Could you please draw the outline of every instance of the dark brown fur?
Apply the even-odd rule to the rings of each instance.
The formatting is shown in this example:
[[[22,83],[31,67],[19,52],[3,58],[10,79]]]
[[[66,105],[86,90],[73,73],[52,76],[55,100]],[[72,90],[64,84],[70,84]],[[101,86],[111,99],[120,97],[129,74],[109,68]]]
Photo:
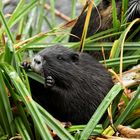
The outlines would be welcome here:
[[[111,88],[113,84],[111,77],[105,68],[98,62],[87,53],[79,53],[65,47],[60,46],[56,45],[45,49],[38,53],[33,59],[31,63],[31,68],[37,72],[38,72],[44,76],[45,80],[44,86],[36,82],[37,81],[30,80],[31,89],[33,95],[42,106],[56,118],[61,121],[69,121],[75,124],[86,124],[89,120],[99,105]]]
[[[110,0],[102,0],[100,4],[97,6],[97,10],[96,8],[93,8],[91,15],[91,16],[88,29],[87,36],[88,37],[98,32],[104,31],[113,27],[112,20],[113,20],[112,15],[112,2],[111,4]],[[128,9],[126,15],[127,20],[130,21],[134,20],[136,18],[140,18],[140,1],[138,0],[128,0],[129,4],[128,5]],[[76,42],[81,40],[78,38],[81,38],[84,24],[86,15],[86,11],[78,20],[76,24],[74,26],[71,31],[71,34],[75,35],[75,36],[70,36],[69,41],[72,42]],[[118,19],[122,18],[121,17],[122,5],[122,0],[116,0],[116,6]],[[114,41],[114,39],[113,37],[109,37],[109,38],[102,39],[102,41]],[[98,8],[99,14],[97,11]],[[101,21],[101,26],[100,24]],[[76,35],[77,37],[75,37]]]

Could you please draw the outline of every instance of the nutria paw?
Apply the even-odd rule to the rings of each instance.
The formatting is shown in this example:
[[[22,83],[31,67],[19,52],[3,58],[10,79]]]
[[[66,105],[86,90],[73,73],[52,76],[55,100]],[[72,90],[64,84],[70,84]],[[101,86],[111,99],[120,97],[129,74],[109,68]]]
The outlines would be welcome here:
[[[29,70],[27,69],[31,69],[30,64],[30,62],[24,61],[21,63],[21,65],[23,68]]]
[[[53,87],[55,82],[55,80],[51,77],[53,76],[47,76],[47,78],[45,80],[45,87]]]

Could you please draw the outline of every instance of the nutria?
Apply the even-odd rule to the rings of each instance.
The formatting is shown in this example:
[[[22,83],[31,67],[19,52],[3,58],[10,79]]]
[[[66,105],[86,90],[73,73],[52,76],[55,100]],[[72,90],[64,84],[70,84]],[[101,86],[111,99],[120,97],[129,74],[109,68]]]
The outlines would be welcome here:
[[[110,75],[104,66],[97,61],[88,54],[86,53],[82,53],[76,52],[68,48],[58,45],[53,46],[45,48],[34,56],[31,62],[30,66],[32,70],[42,75],[45,79],[44,86],[35,82],[37,81],[30,80],[31,90],[32,90],[32,94],[42,106],[56,118],[61,121],[65,121],[65,122],[69,121],[73,124],[86,124],[89,120],[103,99],[109,91],[113,85],[113,83]],[[25,68],[27,66],[25,62],[24,64]]]
[[[112,5],[111,0],[102,0],[100,4],[97,7],[97,8],[93,8],[91,15],[88,29],[87,36],[88,37],[98,32],[104,31],[113,27],[112,18]],[[80,39],[82,35],[83,28],[86,16],[86,12],[84,12],[83,15],[81,15],[74,26],[71,31],[71,34],[75,35],[75,36],[70,36],[69,41],[71,42],[75,42],[80,41]],[[126,19],[127,21],[131,21],[135,19],[136,18],[140,18],[140,0],[128,0],[128,9],[126,13]],[[116,6],[118,19],[121,20],[122,2],[122,0],[116,0]],[[114,37],[110,37],[108,38],[102,39],[102,41],[114,41]],[[100,24],[101,21],[101,26]],[[75,37],[76,35],[77,37]],[[136,35],[135,37],[137,37]],[[98,12],[97,10],[98,9]]]

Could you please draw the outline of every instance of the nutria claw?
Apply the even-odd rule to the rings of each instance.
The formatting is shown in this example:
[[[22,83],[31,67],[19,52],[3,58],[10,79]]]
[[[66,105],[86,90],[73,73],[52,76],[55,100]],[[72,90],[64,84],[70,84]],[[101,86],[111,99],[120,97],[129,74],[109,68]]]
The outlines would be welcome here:
[[[47,76],[47,78],[45,80],[45,87],[52,87],[54,85],[55,81],[52,77],[53,76]]]
[[[31,68],[30,66],[30,62],[24,61],[21,63],[21,65],[24,69],[28,69],[27,70]]]

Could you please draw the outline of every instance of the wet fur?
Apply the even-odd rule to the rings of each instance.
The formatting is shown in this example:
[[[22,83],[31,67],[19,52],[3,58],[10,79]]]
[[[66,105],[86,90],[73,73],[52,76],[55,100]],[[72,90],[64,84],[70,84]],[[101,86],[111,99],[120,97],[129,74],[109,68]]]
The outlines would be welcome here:
[[[69,121],[75,124],[86,124],[89,120],[105,96],[113,85],[111,77],[107,71],[102,65],[89,55],[86,53],[79,53],[64,47],[57,45],[45,49],[38,53],[42,58],[42,71],[45,78],[45,87],[35,81],[31,80],[30,81],[31,88],[33,96],[42,106],[56,118],[61,121]],[[53,78],[54,82],[51,86],[47,86],[47,79],[49,75]]]
[[[102,0],[100,4],[97,6],[97,10],[96,8],[93,8],[91,15],[90,21],[88,29],[87,36],[88,37],[96,33],[96,32],[100,32],[111,28],[113,27],[112,22],[112,5],[110,1],[111,0]],[[129,0],[128,9],[126,13],[127,20],[130,21],[134,20],[136,18],[140,18],[140,1],[138,0]],[[70,36],[69,41],[72,42],[76,42],[81,40],[78,38],[81,38],[84,24],[86,16],[86,11],[78,20],[76,24],[74,26],[71,31],[71,34],[74,34],[75,36]],[[120,20],[122,5],[122,0],[116,0],[116,3],[117,15]],[[110,38],[103,39],[102,41],[114,41],[114,37],[110,37]],[[98,8],[99,14],[97,11]],[[100,20],[101,22],[101,27],[100,24]],[[78,37],[75,37],[76,35]],[[133,3],[133,7],[132,5]]]

